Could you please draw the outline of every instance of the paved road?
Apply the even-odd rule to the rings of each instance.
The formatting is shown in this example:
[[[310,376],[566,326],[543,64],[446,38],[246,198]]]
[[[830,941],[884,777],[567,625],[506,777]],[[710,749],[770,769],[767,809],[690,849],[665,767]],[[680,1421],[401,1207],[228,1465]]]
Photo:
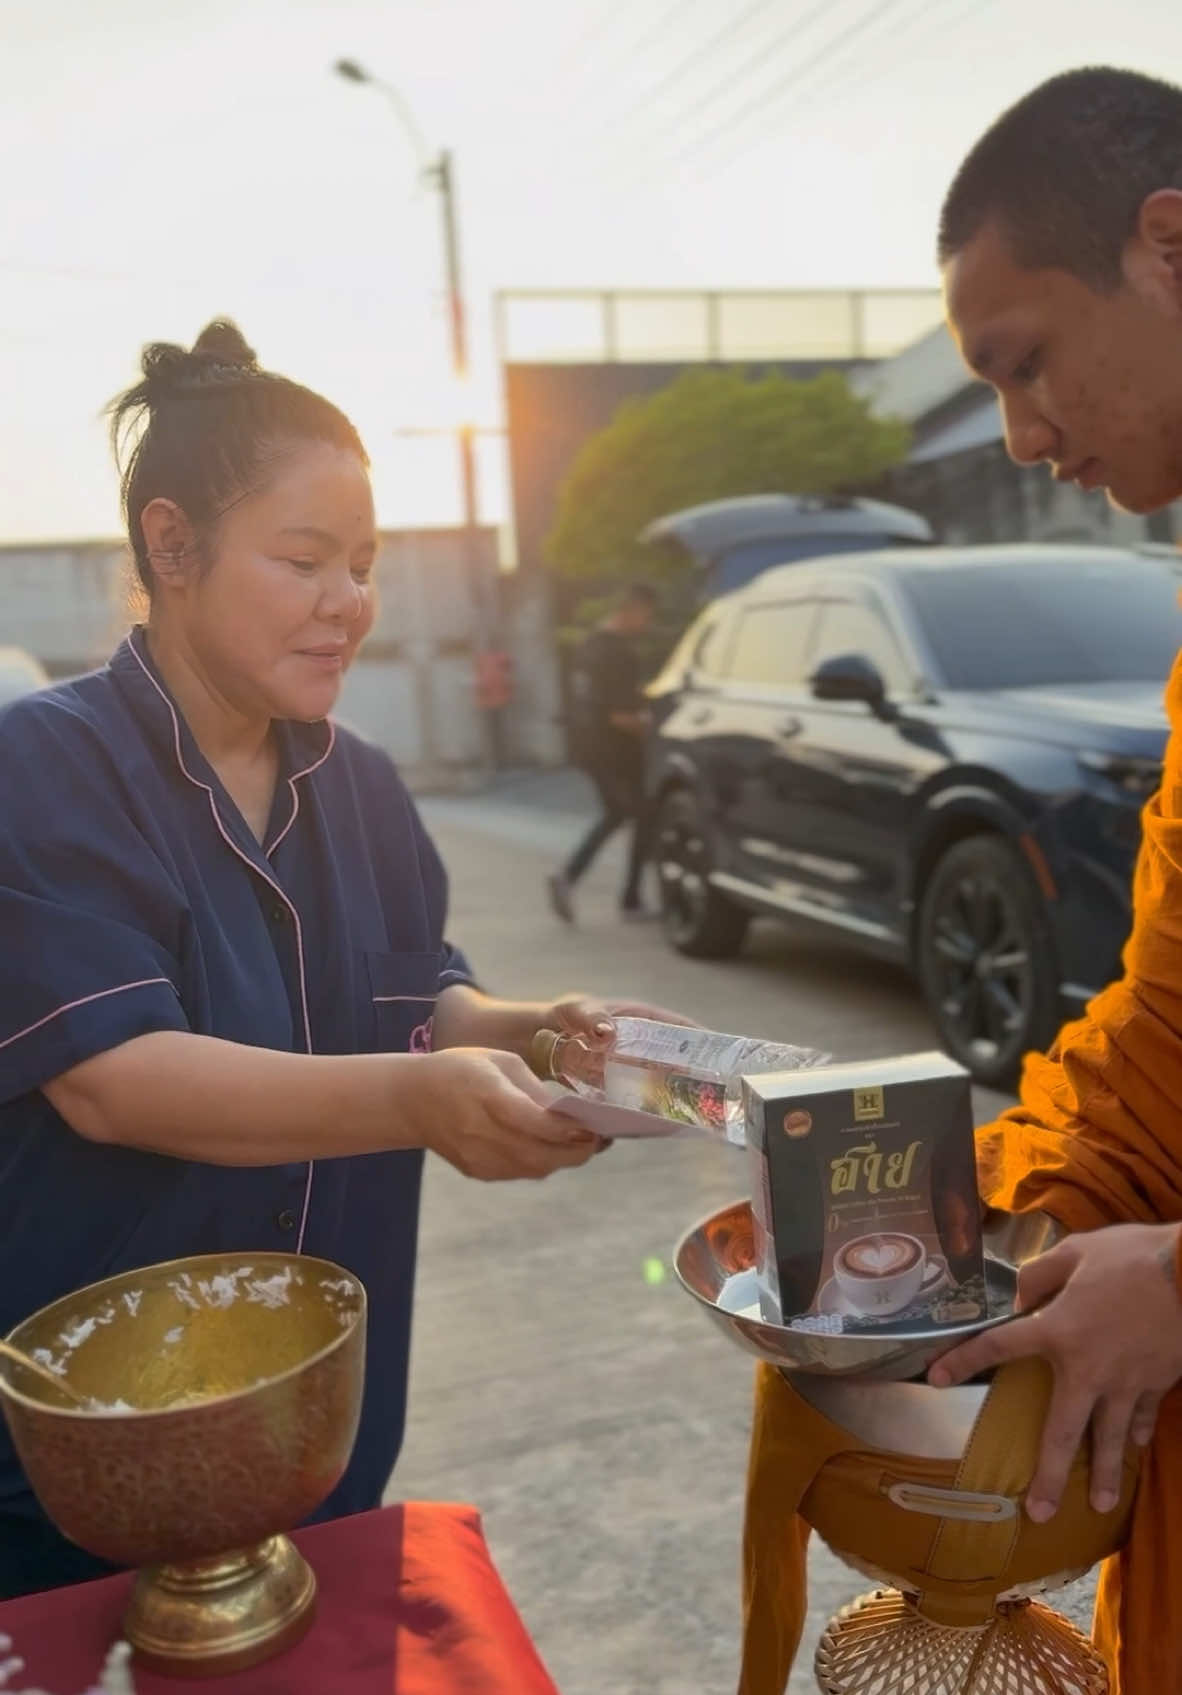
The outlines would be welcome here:
[[[426,1186],[408,1437],[390,1496],[473,1500],[483,1511],[493,1552],[563,1695],[729,1695],[736,1685],[737,1557],[751,1377],[748,1361],[711,1328],[673,1281],[647,1282],[645,1260],[669,1261],[674,1242],[691,1222],[748,1190],[740,1152],[688,1140],[616,1146],[586,1169],[537,1185],[480,1186],[433,1162]],[[651,926],[622,926],[613,907],[619,859],[606,860],[580,890],[578,930],[559,927],[543,904],[541,882],[577,824],[563,808],[568,791],[524,786],[516,796],[430,802],[424,810],[452,874],[452,935],[464,945],[490,988],[512,996],[548,996],[572,987],[655,999],[719,1027],[828,1048],[843,1059],[930,1046],[931,1029],[904,975],[860,957],[760,924],[738,963],[696,964],[670,953]],[[791,1690],[812,1691],[811,1646],[828,1615],[866,1585],[821,1550],[814,1560],[811,1630]],[[1001,1097],[980,1095],[980,1117],[996,1112]]]

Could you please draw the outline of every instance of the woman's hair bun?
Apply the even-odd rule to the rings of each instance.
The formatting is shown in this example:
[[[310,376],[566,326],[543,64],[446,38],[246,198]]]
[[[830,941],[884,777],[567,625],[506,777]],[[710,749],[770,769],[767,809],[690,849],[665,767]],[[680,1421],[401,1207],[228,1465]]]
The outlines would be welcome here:
[[[238,366],[252,370],[259,369],[255,352],[247,343],[237,325],[229,319],[214,319],[202,330],[193,346],[191,357],[208,359],[227,366]]]
[[[237,326],[229,320],[217,319],[206,325],[190,351],[173,343],[153,343],[144,348],[141,363],[142,377],[141,396],[151,404],[176,391],[224,384],[260,373],[255,351],[248,345]]]

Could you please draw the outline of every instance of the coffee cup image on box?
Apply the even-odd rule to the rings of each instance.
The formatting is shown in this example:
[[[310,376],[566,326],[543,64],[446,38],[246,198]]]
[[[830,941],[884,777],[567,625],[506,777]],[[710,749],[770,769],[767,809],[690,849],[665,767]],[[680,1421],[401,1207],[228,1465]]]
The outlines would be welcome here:
[[[947,1267],[943,1256],[928,1254],[923,1243],[917,1237],[900,1232],[880,1231],[852,1238],[838,1250],[833,1261],[833,1276],[843,1299],[860,1314],[869,1317],[886,1317],[905,1310],[921,1294],[931,1290],[946,1274]]]

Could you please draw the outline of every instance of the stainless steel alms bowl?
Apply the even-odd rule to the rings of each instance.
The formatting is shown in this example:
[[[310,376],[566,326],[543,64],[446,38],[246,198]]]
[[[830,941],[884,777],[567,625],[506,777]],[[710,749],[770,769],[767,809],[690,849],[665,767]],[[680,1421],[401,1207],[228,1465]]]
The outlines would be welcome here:
[[[946,1329],[883,1336],[814,1334],[766,1322],[759,1315],[754,1259],[754,1236],[749,1202],[742,1199],[702,1220],[685,1234],[675,1250],[674,1265],[679,1281],[737,1347],[791,1374],[897,1382],[921,1376],[933,1360],[958,1342],[1013,1317],[1018,1267],[1053,1243],[1056,1227],[1044,1214],[1016,1215],[990,1212],[985,1224],[986,1278],[989,1315],[986,1319]]]

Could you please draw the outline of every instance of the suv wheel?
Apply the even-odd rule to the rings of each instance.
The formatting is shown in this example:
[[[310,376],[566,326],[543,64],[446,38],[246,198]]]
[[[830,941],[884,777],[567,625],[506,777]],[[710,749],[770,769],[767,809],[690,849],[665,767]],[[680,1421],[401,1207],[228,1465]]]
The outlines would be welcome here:
[[[751,916],[715,889],[708,880],[711,867],[708,848],[695,799],[687,790],[674,790],[663,799],[658,816],[656,857],[660,880],[662,927],[667,938],[679,952],[694,958],[718,958],[734,956],[741,948]]]
[[[931,872],[921,898],[917,939],[917,970],[922,990],[946,1050],[970,1071],[977,1082],[996,1088],[1014,1084],[1025,1052],[1048,1047],[1059,1027],[1057,971],[1053,938],[1042,899],[1021,852],[1003,836],[981,835],[957,842],[942,855]]]

